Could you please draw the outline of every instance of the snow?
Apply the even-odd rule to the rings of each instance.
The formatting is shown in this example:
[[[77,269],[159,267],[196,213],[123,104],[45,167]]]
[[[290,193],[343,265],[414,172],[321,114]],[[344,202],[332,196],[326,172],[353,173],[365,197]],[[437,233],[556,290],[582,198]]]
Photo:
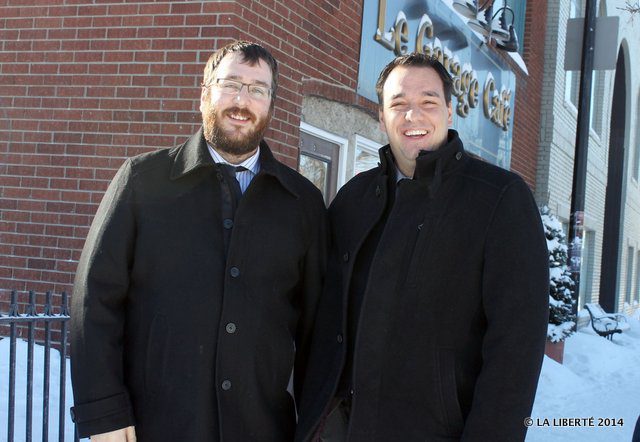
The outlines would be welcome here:
[[[589,324],[565,340],[565,348],[563,366],[545,356],[537,393],[532,413],[533,425],[529,429],[526,442],[567,442],[571,441],[590,442],[630,441],[640,412],[640,321],[636,312],[635,318],[629,318],[630,329],[621,334],[616,334],[612,342],[597,335]],[[562,418],[588,418],[580,421],[586,426],[592,416],[594,427],[584,426],[561,427]],[[617,426],[597,427],[599,423],[612,425],[605,418],[611,419]]]
[[[27,366],[27,343],[22,340],[16,340],[16,379],[15,398],[14,433],[15,441],[25,440],[26,428],[26,398],[27,384],[26,380]],[[42,408],[44,361],[44,347],[40,345],[34,345],[33,407],[32,416],[32,440],[42,440]],[[60,352],[52,349],[50,353],[49,414],[49,440],[58,440]],[[9,357],[10,347],[8,338],[2,338],[0,342],[0,440],[4,440],[7,434],[8,424]],[[72,406],[73,400],[70,379],[69,363],[67,359],[66,372],[65,401],[67,410],[65,424],[65,441],[73,441],[74,427],[68,410]]]
[[[595,442],[630,441],[640,409],[640,310],[636,310],[635,316],[629,319],[630,329],[621,334],[615,335],[612,342],[595,334],[589,324],[565,340],[564,365],[560,364],[545,356],[532,415],[533,423],[527,434],[526,442]],[[15,430],[16,440],[22,440],[25,424],[26,383],[25,379],[27,346],[24,341],[17,341],[17,352],[16,419]],[[8,373],[9,339],[0,339],[0,441],[6,435],[7,421]],[[41,440],[42,405],[41,401],[42,387],[43,347],[35,345],[35,368],[33,440]],[[51,351],[51,383],[50,440],[57,440],[57,404],[59,355],[57,351]],[[65,425],[66,441],[73,441],[73,426],[67,411],[67,420]],[[69,372],[67,372],[66,400],[68,409],[73,403]],[[599,423],[607,423],[606,418],[612,419],[618,426],[598,427]],[[575,425],[576,420],[568,421],[569,418],[578,419],[582,426],[558,426],[563,423]],[[589,418],[593,418],[593,427],[584,426],[589,424]]]

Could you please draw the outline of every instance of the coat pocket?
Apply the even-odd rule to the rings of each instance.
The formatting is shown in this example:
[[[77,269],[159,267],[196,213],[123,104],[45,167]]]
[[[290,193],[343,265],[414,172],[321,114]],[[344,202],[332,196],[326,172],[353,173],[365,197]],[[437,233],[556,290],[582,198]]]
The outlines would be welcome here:
[[[437,355],[439,379],[439,391],[443,422],[446,426],[449,434],[461,436],[463,430],[464,422],[461,409],[458,398],[455,371],[455,356],[453,348],[439,348]]]
[[[147,393],[154,394],[158,393],[166,386],[165,379],[165,374],[167,370],[167,350],[169,342],[169,329],[165,315],[156,315],[153,319],[150,327],[145,359],[145,389]]]

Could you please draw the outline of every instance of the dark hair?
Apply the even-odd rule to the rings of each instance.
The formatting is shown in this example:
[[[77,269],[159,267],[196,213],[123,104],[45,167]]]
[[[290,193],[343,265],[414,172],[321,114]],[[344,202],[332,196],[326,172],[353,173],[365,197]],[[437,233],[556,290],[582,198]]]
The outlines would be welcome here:
[[[278,66],[276,61],[269,51],[259,44],[246,41],[239,40],[228,44],[214,52],[209,58],[205,66],[202,86],[208,86],[213,79],[215,71],[223,58],[228,54],[238,52],[242,54],[244,61],[251,66],[256,65],[261,59],[270,67],[272,76],[272,90],[271,94],[272,100],[272,107],[275,100],[278,80]]]
[[[451,94],[453,81],[446,69],[435,57],[428,56],[424,54],[415,52],[398,56],[383,68],[376,83],[376,91],[378,98],[380,107],[383,105],[383,87],[388,77],[392,70],[399,66],[421,67],[432,68],[438,75],[442,81],[445,99],[447,106],[451,101]]]

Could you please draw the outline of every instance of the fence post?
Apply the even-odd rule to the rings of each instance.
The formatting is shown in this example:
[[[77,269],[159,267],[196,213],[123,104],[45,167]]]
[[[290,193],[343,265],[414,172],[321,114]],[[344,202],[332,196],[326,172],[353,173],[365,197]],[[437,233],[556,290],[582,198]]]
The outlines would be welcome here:
[[[61,331],[59,403],[59,442],[65,442],[66,400],[66,389],[67,349],[68,339],[67,335],[69,315],[68,298],[66,291],[62,293],[62,302],[59,315],[53,314],[52,291],[47,291],[45,295],[44,311],[40,316],[36,309],[36,295],[34,291],[29,291],[28,305],[22,315],[18,303],[18,295],[17,291],[11,291],[11,299],[7,316],[0,312],[0,325],[9,325],[9,372],[7,424],[6,438],[7,442],[13,442],[15,438],[16,411],[17,363],[17,337],[27,334],[27,366],[24,374],[26,378],[26,396],[19,395],[21,410],[24,405],[22,401],[26,399],[24,424],[25,428],[24,438],[18,440],[31,442],[33,438],[34,390],[34,377],[42,371],[42,441],[48,441],[50,433],[49,429],[51,406],[51,371],[52,323],[59,322]],[[35,350],[36,333],[36,322],[44,322],[44,351],[42,360],[36,357]],[[20,386],[21,390],[24,378],[20,376]],[[37,364],[38,373],[35,373]],[[3,378],[0,382],[6,382]]]
[[[16,366],[16,323],[12,321],[9,325],[10,329],[10,345],[9,368],[9,393],[8,416],[7,442],[13,442],[14,438],[15,405],[15,388]],[[11,300],[8,314],[9,318],[14,318],[18,317],[17,294],[14,289],[11,293]]]

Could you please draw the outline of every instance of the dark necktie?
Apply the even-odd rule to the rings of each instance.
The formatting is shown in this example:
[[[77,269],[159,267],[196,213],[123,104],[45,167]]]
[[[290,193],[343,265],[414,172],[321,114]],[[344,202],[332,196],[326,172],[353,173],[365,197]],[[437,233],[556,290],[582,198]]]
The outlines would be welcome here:
[[[237,172],[247,171],[248,169],[242,166],[235,166],[228,164],[221,163],[219,164],[226,174],[229,179],[229,184],[236,203],[236,206],[242,195],[242,191],[239,182],[236,177]]]

